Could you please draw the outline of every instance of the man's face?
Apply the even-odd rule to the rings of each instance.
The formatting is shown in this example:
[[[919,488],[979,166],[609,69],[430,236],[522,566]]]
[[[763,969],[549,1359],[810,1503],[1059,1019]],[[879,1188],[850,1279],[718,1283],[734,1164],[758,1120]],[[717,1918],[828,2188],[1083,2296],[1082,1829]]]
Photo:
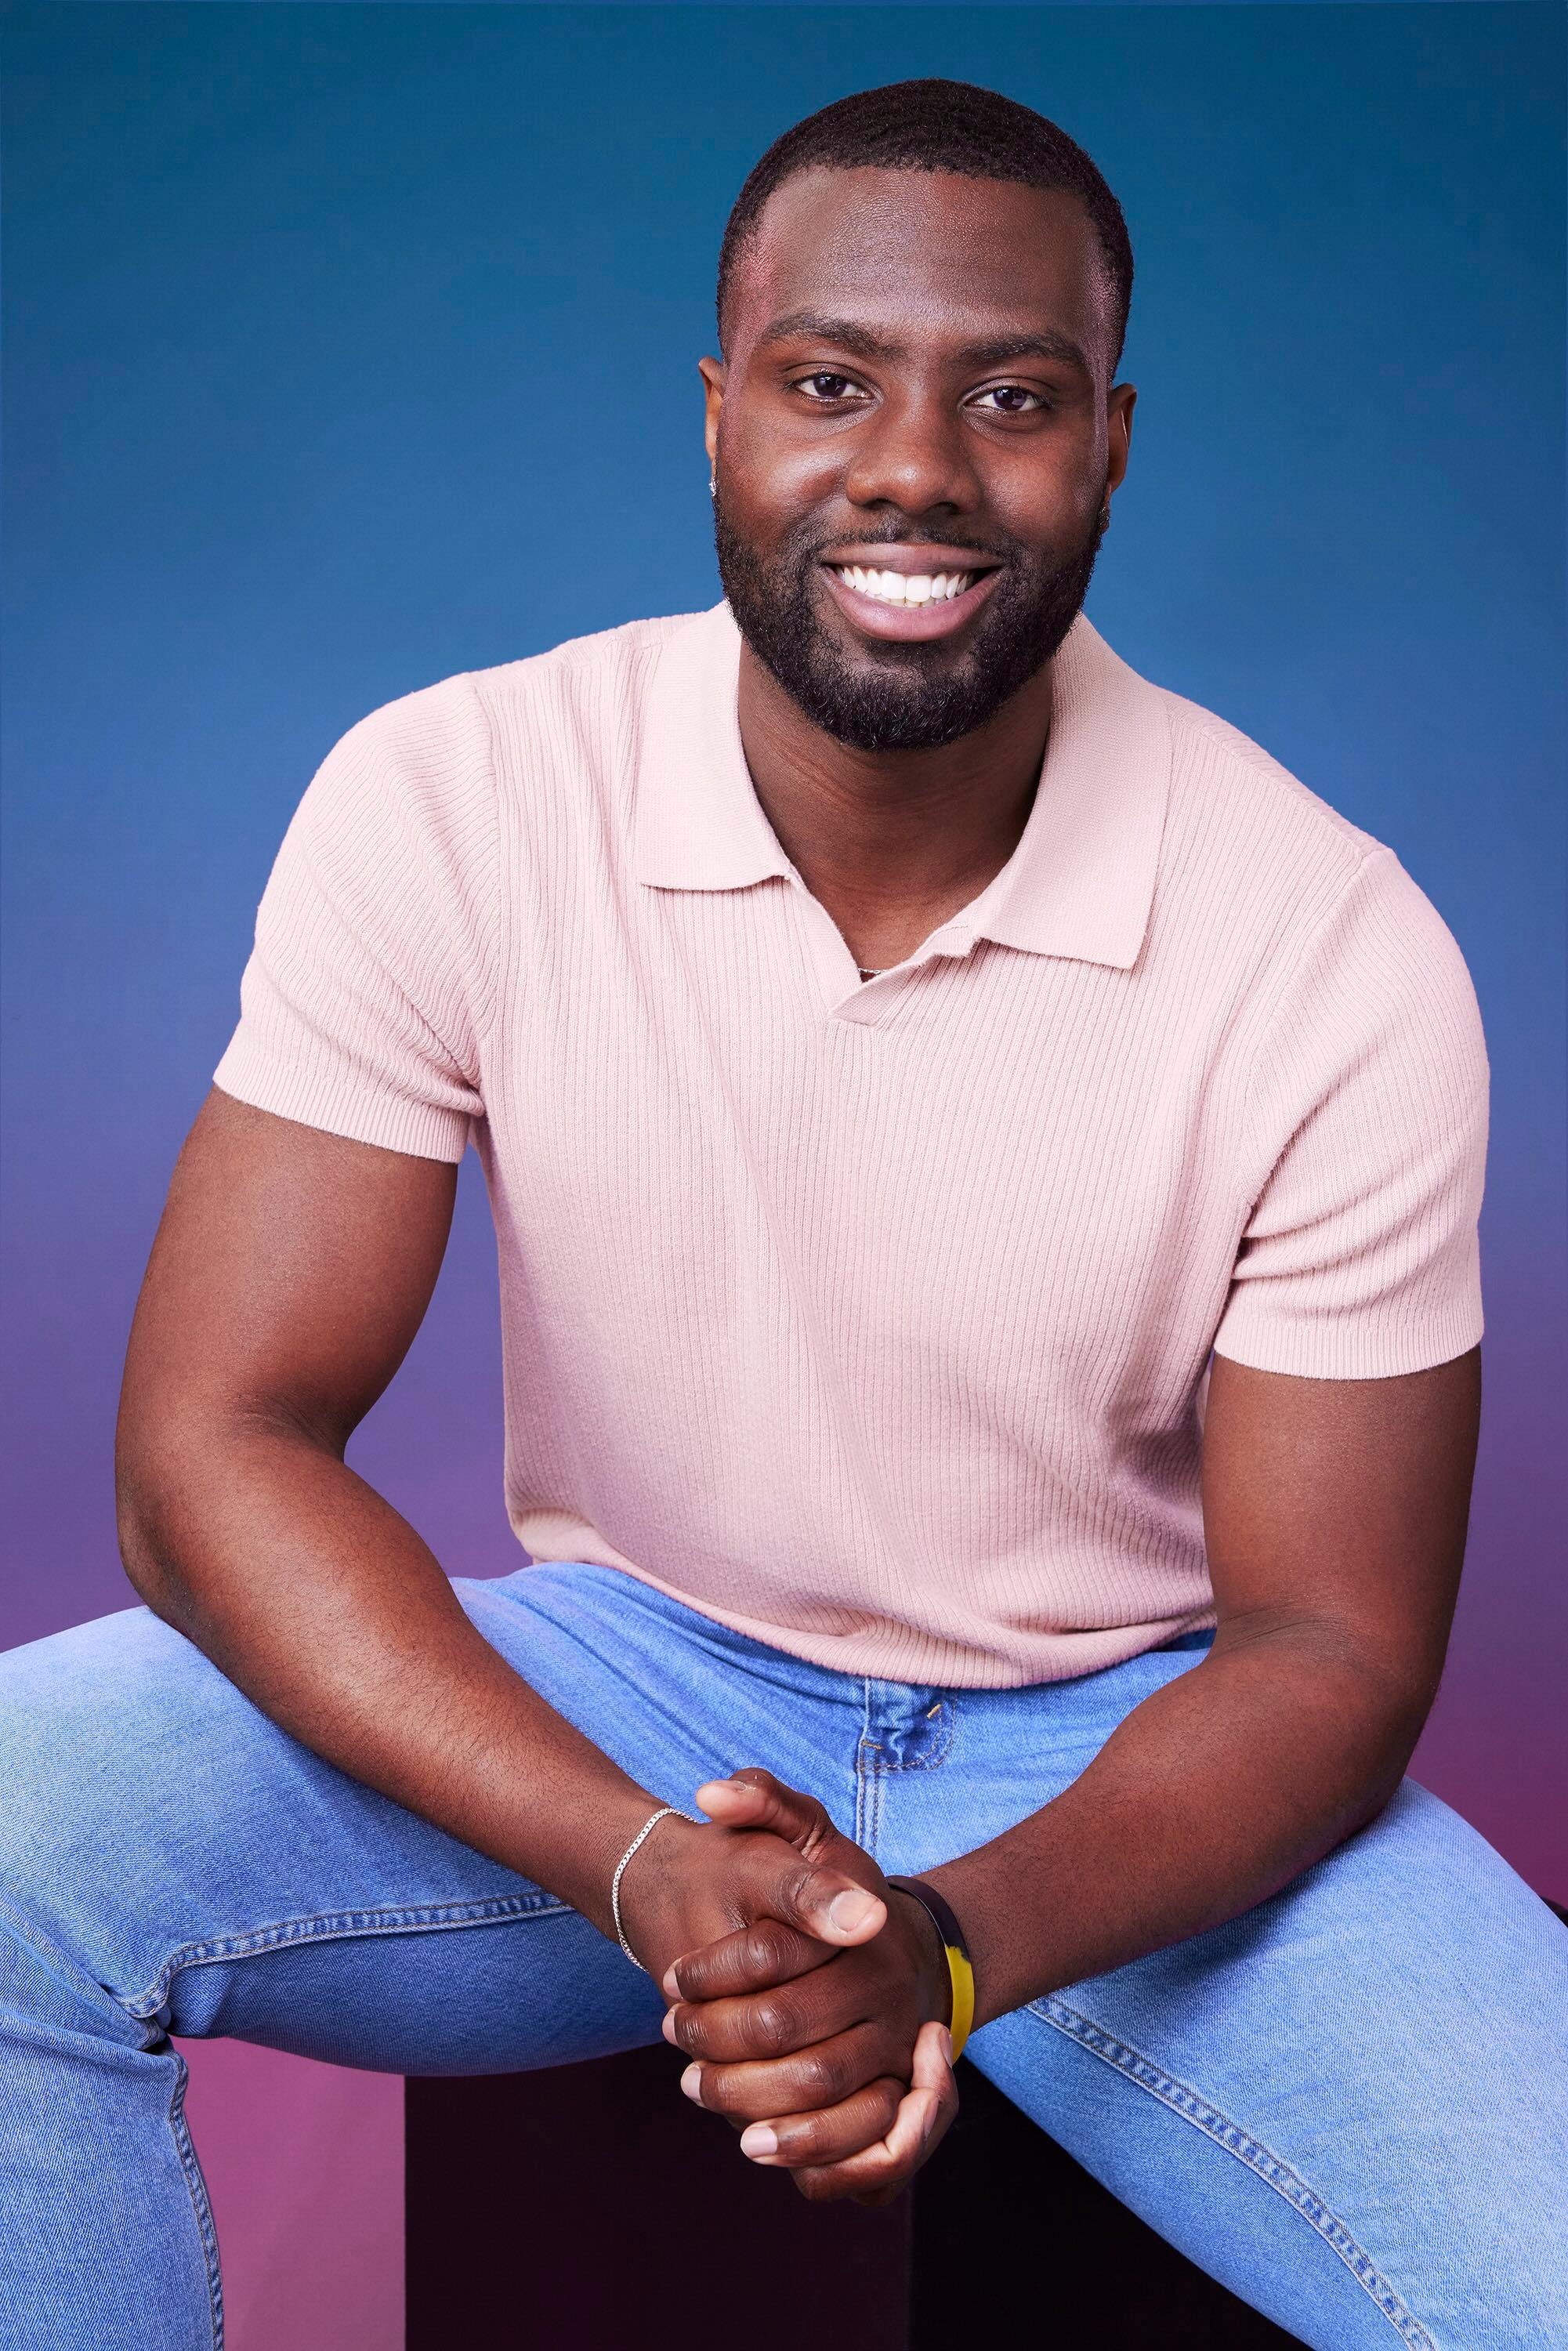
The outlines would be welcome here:
[[[841,741],[867,749],[917,748],[951,742],[984,724],[1053,654],[1082,602],[1101,537],[1100,507],[1124,470],[1133,391],[1109,384],[1113,330],[1110,293],[1089,217],[1072,196],[949,174],[881,168],[801,172],[773,194],[729,289],[727,366],[703,361],[717,479],[716,529],[721,580],[746,642],[811,720]]]

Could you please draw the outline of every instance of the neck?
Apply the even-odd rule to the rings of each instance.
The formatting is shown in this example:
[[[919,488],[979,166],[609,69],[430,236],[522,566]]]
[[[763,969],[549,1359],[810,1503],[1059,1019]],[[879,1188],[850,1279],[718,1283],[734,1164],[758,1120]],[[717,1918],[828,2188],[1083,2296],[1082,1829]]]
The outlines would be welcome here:
[[[866,752],[843,745],[811,723],[743,643],[738,684],[738,730],[755,790],[774,831],[807,887],[832,916],[859,966],[883,966],[903,960],[936,927],[977,896],[1012,855],[1032,805],[1051,717],[1051,668],[1049,663],[983,726],[954,744],[929,750]]]

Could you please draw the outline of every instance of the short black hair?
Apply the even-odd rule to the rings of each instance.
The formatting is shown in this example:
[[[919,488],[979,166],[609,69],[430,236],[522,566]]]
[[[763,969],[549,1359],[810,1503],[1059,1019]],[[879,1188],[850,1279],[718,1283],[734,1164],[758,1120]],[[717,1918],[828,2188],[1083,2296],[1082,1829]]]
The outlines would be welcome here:
[[[1071,193],[1083,204],[1096,236],[1114,297],[1116,341],[1112,368],[1120,362],[1134,273],[1132,248],[1121,206],[1095,163],[1060,127],[1028,107],[987,88],[946,78],[925,77],[848,95],[804,119],[777,139],[750,172],[730,213],[720,250],[716,303],[721,351],[728,287],[736,264],[753,237],[768,199],[786,181],[807,169],[879,167],[940,172]]]

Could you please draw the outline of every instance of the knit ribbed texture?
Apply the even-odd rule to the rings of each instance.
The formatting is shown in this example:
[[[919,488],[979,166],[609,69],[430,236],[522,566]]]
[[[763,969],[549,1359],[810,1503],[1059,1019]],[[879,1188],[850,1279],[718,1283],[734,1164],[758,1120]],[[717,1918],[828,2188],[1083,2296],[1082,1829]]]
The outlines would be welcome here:
[[[258,1106],[368,1143],[455,1161],[472,1134],[486,1165],[499,1241],[511,1523],[532,1555],[618,1565],[759,1639],[842,1670],[942,1687],[1004,1686],[1077,1675],[1213,1620],[1199,1508],[1199,1389],[1211,1348],[1260,1369],[1322,1377],[1383,1377],[1450,1360],[1481,1335],[1476,1229],[1486,1144],[1487,1061],[1472,987],[1449,932],[1399,862],[1220,720],[1134,676],[1081,618],[1057,658],[1052,737],[1030,820],[1008,868],[906,963],[862,985],[845,943],[786,859],[749,787],[734,719],[738,638],[726,607],[689,620],[643,622],[411,695],[361,721],[329,754],[291,824],[265,898],[221,1087]]]

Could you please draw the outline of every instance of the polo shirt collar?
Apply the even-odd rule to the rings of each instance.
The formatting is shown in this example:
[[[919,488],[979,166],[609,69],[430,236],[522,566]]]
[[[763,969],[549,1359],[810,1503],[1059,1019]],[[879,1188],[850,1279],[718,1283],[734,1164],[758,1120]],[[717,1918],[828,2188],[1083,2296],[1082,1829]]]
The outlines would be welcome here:
[[[756,796],[745,758],[737,716],[740,633],[725,601],[679,626],[663,640],[644,704],[633,819],[633,868],[639,882],[667,889],[723,890],[745,888],[776,874],[789,877],[793,870]]]
[[[1152,905],[1170,781],[1171,743],[1164,696],[1118,657],[1081,613],[1054,659],[1052,722],[1040,780],[1025,828],[1009,860],[982,893],[941,927],[944,946],[962,952],[981,937],[1030,952],[1128,969],[1138,959]],[[664,889],[726,890],[745,888],[774,876],[799,879],[760,806],[747,769],[736,713],[740,636],[727,602],[672,630],[663,641],[644,705],[633,819],[633,869],[640,883]]]

